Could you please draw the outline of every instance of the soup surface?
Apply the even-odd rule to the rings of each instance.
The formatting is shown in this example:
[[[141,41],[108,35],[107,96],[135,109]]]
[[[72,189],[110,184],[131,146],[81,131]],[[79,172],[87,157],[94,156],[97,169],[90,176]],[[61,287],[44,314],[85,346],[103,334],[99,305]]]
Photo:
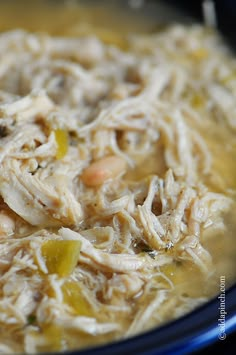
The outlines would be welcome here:
[[[227,287],[235,281],[235,201],[236,185],[235,142],[236,120],[236,62],[216,32],[200,26],[171,25],[153,33],[154,22],[112,12],[96,7],[89,9],[70,2],[66,6],[35,2],[24,11],[15,3],[0,5],[0,189],[0,353],[6,354],[47,352],[81,348],[131,336],[179,317],[205,302],[220,292],[220,280],[224,279]]]

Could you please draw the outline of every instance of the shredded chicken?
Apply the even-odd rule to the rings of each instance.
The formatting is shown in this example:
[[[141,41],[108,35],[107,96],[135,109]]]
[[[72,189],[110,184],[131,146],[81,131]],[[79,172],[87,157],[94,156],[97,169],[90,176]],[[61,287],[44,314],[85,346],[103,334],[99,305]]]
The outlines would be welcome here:
[[[216,119],[222,133],[235,129],[236,111],[234,105],[236,93],[234,69],[235,63],[216,35],[199,26],[186,27],[175,25],[155,34],[130,36],[125,51],[113,45],[107,45],[95,37],[59,38],[16,30],[0,34],[0,353],[34,353],[67,350],[133,335],[182,315],[205,301],[215,293],[207,288],[214,280],[216,262],[207,245],[209,235],[217,241],[229,227],[227,223],[234,200],[235,188],[221,170],[217,169],[218,156],[211,139],[214,135]]]

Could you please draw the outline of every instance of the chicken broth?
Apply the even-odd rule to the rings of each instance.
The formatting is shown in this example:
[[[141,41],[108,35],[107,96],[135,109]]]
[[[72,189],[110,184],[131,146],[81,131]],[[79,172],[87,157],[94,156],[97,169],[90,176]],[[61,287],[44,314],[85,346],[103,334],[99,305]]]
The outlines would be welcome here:
[[[235,219],[236,189],[235,139],[236,123],[235,99],[236,93],[235,59],[216,32],[197,25],[172,25],[155,32],[156,20],[117,10],[112,12],[111,8],[78,6],[76,2],[59,2],[34,0],[30,2],[0,2],[0,170],[0,353],[7,354],[48,352],[82,348],[128,337],[178,318],[220,293],[220,278],[224,276],[227,287],[234,283],[236,266]]]

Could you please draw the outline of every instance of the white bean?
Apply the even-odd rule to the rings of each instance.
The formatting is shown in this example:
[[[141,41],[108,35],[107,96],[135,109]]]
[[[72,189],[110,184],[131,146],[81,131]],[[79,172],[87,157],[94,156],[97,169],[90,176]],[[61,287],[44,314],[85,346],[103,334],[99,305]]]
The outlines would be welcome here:
[[[122,158],[115,156],[110,156],[103,158],[93,163],[83,171],[81,178],[85,185],[89,186],[94,187],[101,185],[106,181],[110,179],[113,179],[119,176],[125,172],[126,168],[126,162]]]

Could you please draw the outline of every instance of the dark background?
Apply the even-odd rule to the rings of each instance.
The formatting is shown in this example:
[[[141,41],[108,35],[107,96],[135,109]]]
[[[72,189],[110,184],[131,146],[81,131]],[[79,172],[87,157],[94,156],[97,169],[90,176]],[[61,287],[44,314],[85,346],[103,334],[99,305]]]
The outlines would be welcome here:
[[[192,355],[218,355],[216,354],[225,355],[235,355],[236,353],[236,334],[231,334],[233,335],[229,335],[225,340],[219,341],[215,344],[201,351],[197,352],[196,352]]]

